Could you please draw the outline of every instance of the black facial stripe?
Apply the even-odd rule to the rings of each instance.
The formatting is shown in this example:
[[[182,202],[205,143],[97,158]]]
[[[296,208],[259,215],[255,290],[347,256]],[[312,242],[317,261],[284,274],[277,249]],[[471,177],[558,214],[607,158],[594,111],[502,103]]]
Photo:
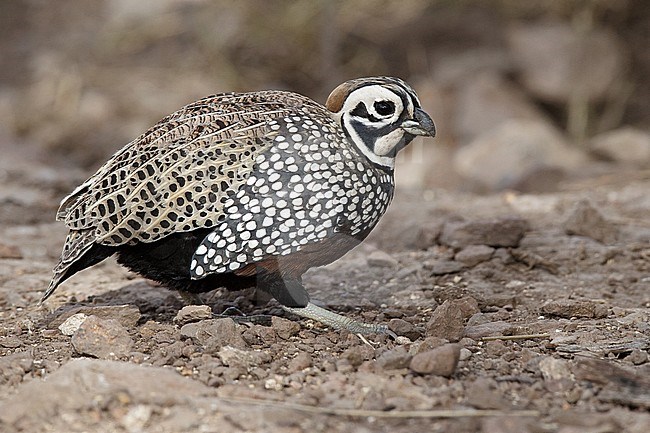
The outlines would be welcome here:
[[[361,118],[367,119],[373,122],[377,122],[381,120],[377,118],[368,113],[367,108],[363,102],[361,102],[349,113],[353,116]]]

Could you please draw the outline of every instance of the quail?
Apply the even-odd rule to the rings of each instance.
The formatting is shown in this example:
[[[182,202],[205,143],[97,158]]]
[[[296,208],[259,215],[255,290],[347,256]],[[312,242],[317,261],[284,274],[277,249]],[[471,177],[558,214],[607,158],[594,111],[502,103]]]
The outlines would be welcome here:
[[[393,195],[395,155],[417,136],[435,136],[434,122],[422,108],[415,91],[401,79],[389,77],[368,77],[347,81],[332,90],[324,106],[300,94],[274,90],[245,93],[223,93],[200,99],[169,115],[113,155],[100,169],[62,201],[56,217],[70,229],[43,301],[67,278],[116,254],[117,262],[134,272],[179,291],[196,294],[222,287],[233,290],[255,287],[272,295],[285,310],[336,328],[364,334],[387,332],[385,325],[362,323],[313,304],[300,279],[308,269],[333,262],[362,241],[372,230],[386,210]]]

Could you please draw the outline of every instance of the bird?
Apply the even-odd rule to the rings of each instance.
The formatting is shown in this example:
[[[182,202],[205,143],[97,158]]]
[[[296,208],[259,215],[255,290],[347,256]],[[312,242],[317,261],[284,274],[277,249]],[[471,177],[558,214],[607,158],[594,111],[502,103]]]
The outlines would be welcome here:
[[[69,229],[50,283],[40,302],[45,301],[65,279],[112,256],[128,270],[182,293],[195,294],[221,288],[236,290],[254,287],[273,296],[284,310],[338,329],[345,329],[358,334],[379,334],[388,332],[387,325],[359,322],[311,302],[301,278],[308,269],[332,263],[365,239],[384,214],[393,198],[395,156],[417,136],[435,137],[435,126],[412,87],[400,78],[380,76],[351,79],[334,88],[324,106],[298,93],[278,90],[215,94],[193,102],[166,117],[118,151],[90,177],[63,199],[55,217]]]

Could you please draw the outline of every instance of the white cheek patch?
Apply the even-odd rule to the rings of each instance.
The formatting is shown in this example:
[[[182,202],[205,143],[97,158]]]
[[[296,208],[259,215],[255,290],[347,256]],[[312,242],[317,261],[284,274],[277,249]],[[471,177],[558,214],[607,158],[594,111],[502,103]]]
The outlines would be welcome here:
[[[378,138],[375,143],[374,149],[374,153],[380,156],[386,155],[399,143],[403,136],[405,131],[400,128],[398,128],[387,134]]]

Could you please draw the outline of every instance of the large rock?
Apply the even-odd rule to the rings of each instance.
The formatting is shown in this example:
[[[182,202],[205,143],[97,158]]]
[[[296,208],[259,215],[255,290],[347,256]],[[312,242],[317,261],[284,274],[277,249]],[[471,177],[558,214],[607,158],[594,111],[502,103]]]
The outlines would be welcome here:
[[[463,176],[491,190],[514,188],[541,170],[556,169],[566,172],[574,170],[587,160],[586,154],[569,146],[562,135],[553,127],[544,121],[521,119],[507,121],[483,134],[457,152],[454,158],[454,168]]]
[[[570,235],[576,235],[589,237],[605,244],[615,242],[619,236],[619,231],[617,226],[602,215],[600,211],[596,208],[587,200],[582,200],[575,205],[564,224],[565,232]]]
[[[511,27],[508,33],[508,41],[512,57],[522,82],[531,93],[546,101],[564,104],[577,94],[589,100],[599,100],[605,96],[616,79],[620,77],[624,62],[621,44],[616,35],[601,29],[595,29],[582,33],[569,23],[556,22],[536,24],[527,23]]]
[[[592,138],[589,143],[590,149],[597,155],[612,161],[644,167],[650,167],[650,133],[645,131],[630,127],[626,127],[600,134]]]
[[[453,119],[453,123],[457,138],[461,145],[465,145],[477,137],[497,127],[507,120],[516,119],[541,120],[545,118],[544,114],[534,106],[523,92],[497,75],[485,73],[469,78],[458,90]]]
[[[87,359],[76,359],[70,361],[48,377],[46,381],[33,380],[20,387],[17,393],[0,405],[0,429],[5,430],[1,427],[22,426],[21,431],[42,431],[44,425],[49,425],[52,429],[46,431],[82,431],[69,425],[73,419],[78,422],[85,416],[84,425],[88,426],[93,424],[88,415],[92,412],[94,421],[104,425],[111,420],[126,427],[130,420],[127,411],[117,407],[154,407],[156,411],[179,405],[192,407],[197,399],[214,395],[216,390],[198,382],[185,378],[172,369],[140,366],[128,363]],[[161,427],[158,431],[171,431]],[[112,431],[124,431],[120,427]],[[193,423],[199,423],[198,417]],[[95,431],[108,431],[91,429]]]

